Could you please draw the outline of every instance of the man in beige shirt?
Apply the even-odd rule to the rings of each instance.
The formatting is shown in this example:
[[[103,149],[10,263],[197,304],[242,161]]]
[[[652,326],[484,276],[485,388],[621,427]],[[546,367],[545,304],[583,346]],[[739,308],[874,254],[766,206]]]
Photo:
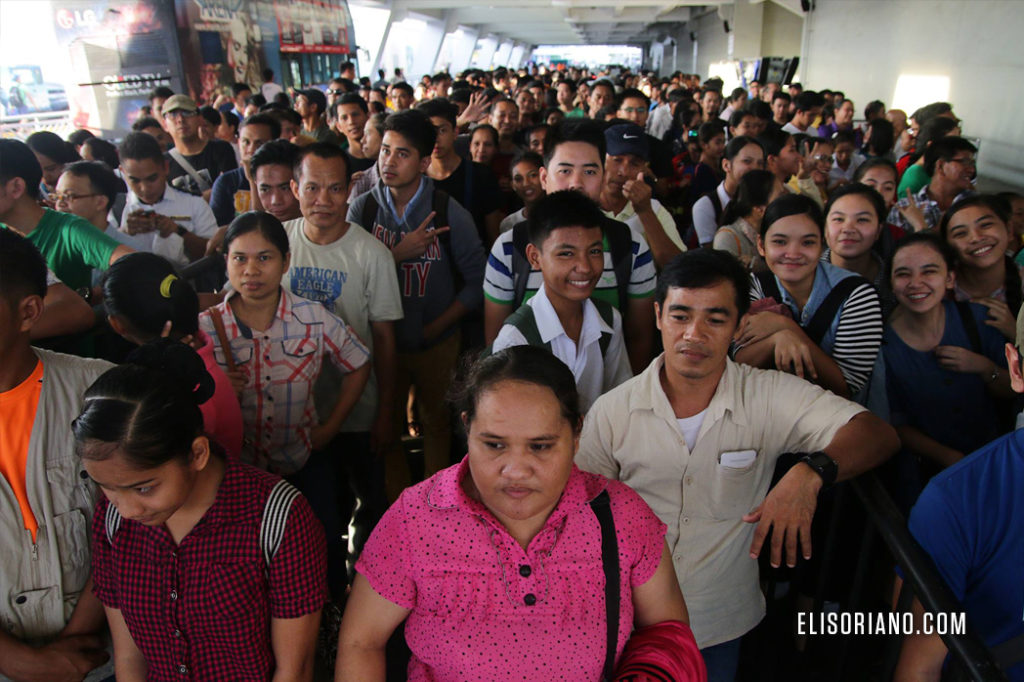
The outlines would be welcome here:
[[[748,306],[749,275],[735,258],[723,252],[702,249],[677,256],[660,274],[656,296],[657,323],[666,350],[644,372],[599,398],[587,415],[576,461],[581,468],[623,481],[639,492],[668,527],[666,538],[711,682],[733,680],[738,662],[739,638],[759,623],[766,609],[759,587],[757,558],[768,531],[773,528],[770,555],[772,565],[796,563],[798,546],[810,558],[810,530],[819,491],[834,481],[850,478],[884,461],[898,449],[898,439],[892,428],[861,407],[790,374],[738,365],[727,358],[730,341]],[[811,453],[789,471],[769,493],[768,489],[778,455],[789,452]]]

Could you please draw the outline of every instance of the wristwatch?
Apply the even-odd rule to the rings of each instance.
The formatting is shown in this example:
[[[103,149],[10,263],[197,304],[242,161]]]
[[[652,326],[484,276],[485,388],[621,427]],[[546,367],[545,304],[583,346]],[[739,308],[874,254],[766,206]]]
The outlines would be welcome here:
[[[176,229],[176,234],[184,238],[185,234],[187,234],[188,230],[183,226],[179,224]]]
[[[812,469],[822,478],[823,484],[822,491],[834,485],[838,472],[838,466],[834,460],[823,451],[818,451],[812,453],[804,454],[800,460],[805,463]]]

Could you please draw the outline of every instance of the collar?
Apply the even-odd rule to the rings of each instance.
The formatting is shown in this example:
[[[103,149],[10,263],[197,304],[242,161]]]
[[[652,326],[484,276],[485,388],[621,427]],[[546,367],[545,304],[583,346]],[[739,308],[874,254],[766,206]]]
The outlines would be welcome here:
[[[429,483],[426,499],[427,505],[434,510],[452,510],[477,516],[502,532],[507,533],[504,527],[482,502],[472,499],[463,489],[463,480],[470,474],[467,454],[459,464],[449,467],[435,475]],[[607,487],[607,480],[603,477],[581,471],[574,464],[562,495],[546,521],[543,531],[559,525],[564,518],[599,495]]]
[[[660,375],[666,358],[663,351],[637,378],[640,383],[640,389],[631,395],[630,411],[648,410],[675,427],[678,418],[675,414],[661,384]],[[737,403],[739,378],[739,369],[736,363],[727,358],[726,365],[715,392],[705,409],[705,424],[712,424],[729,412],[736,425],[747,426],[747,421],[743,412],[733,409]]]
[[[249,513],[252,506],[251,491],[247,489],[245,472],[238,459],[226,454],[223,459],[225,468],[223,477],[218,488],[214,502],[192,529],[186,536],[186,539],[193,538],[206,529],[224,524],[234,523],[241,517]]]
[[[400,224],[407,222],[405,219],[398,216],[394,200],[389,188],[381,181],[385,204],[395,223]],[[414,211],[418,202],[423,195],[427,184],[425,177],[421,174],[419,184],[415,193],[406,206],[404,216],[407,217]]]
[[[534,316],[542,341],[548,343],[561,336],[567,336],[555,310],[546,294],[546,286],[542,283],[536,294],[528,302],[534,309]],[[588,298],[583,303],[583,321],[577,351],[582,348],[599,339],[602,333],[612,334],[613,331],[601,317],[592,301]]]

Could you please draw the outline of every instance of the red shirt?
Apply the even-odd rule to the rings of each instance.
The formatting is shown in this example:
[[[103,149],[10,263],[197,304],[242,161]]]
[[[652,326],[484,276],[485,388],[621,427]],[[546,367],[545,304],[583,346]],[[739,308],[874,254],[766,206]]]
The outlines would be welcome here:
[[[93,576],[96,595],[105,606],[120,609],[134,641],[148,663],[147,680],[269,680],[275,668],[270,638],[270,618],[296,618],[321,609],[327,600],[325,533],[301,495],[292,504],[280,547],[270,564],[269,576],[258,538],[265,501],[278,478],[230,457],[214,503],[178,546],[164,527],[149,527],[123,518],[112,543],[108,542],[104,523],[108,502],[105,497],[98,502],[93,522]]]

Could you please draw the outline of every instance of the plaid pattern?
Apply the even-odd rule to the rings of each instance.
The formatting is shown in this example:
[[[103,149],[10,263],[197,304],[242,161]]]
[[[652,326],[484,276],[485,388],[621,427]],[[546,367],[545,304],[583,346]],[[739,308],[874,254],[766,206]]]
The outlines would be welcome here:
[[[941,220],[943,213],[937,202],[932,199],[928,193],[928,184],[915,195],[916,202],[923,212],[928,231],[937,229]],[[892,208],[886,222],[905,230],[908,234],[914,231],[913,227],[903,216],[899,211],[899,207],[906,208],[910,204],[904,195]],[[954,203],[974,195],[974,191],[966,190],[955,197]]]
[[[317,422],[312,387],[321,370],[323,356],[327,355],[342,372],[348,373],[368,362],[369,352],[357,336],[345,323],[319,303],[301,298],[282,288],[278,311],[270,327],[262,332],[253,330],[247,336],[230,309],[230,299],[217,306],[223,320],[234,362],[246,375],[246,386],[240,399],[244,428],[242,459],[259,467],[281,475],[291,474],[302,468],[310,454],[310,431]],[[228,366],[208,310],[200,315],[200,327],[213,340],[215,360],[224,369]]]
[[[258,540],[264,504],[278,478],[229,457],[215,502],[178,546],[164,527],[148,527],[125,518],[109,543],[104,521],[109,503],[104,496],[97,504],[92,527],[92,568],[96,594],[104,605],[121,610],[135,643],[147,661],[147,680],[244,680],[269,679],[275,669],[270,637],[271,618],[295,618],[321,609],[326,601],[326,551],[323,531],[305,499],[299,496],[292,505],[281,545],[268,570]]]

